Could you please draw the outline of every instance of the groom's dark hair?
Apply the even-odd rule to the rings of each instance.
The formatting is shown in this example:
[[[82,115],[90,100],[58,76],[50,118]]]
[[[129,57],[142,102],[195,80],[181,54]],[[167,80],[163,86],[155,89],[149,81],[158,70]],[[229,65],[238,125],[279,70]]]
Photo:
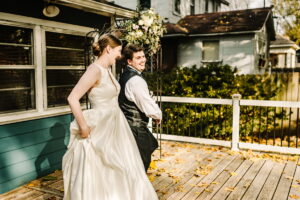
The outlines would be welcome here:
[[[133,58],[133,54],[140,51],[141,51],[145,50],[140,46],[133,44],[127,44],[123,50],[123,54],[124,58],[126,61],[127,63],[127,59],[128,59],[132,60]]]

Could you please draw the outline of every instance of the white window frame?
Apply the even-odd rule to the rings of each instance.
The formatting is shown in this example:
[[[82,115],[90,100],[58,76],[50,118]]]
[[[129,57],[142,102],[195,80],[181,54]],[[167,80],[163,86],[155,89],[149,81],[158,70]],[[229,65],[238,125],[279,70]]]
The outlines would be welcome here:
[[[83,36],[87,33],[93,30],[92,28],[62,23],[22,16],[8,13],[0,12],[0,24],[5,25],[18,27],[29,28],[33,29],[33,65],[26,66],[10,66],[9,69],[29,69],[34,69],[35,77],[35,102],[36,108],[31,110],[25,111],[6,113],[0,114],[0,125],[36,119],[55,116],[67,114],[71,113],[69,106],[63,106],[51,108],[47,108],[47,96],[46,73],[46,54],[45,31],[59,32],[64,33]],[[5,69],[8,67],[0,66],[0,69]],[[84,69],[84,66],[80,66],[76,68]],[[49,69],[53,69],[54,67],[49,66]],[[64,69],[70,68],[68,65]],[[85,105],[82,105],[82,108],[85,108]],[[37,84],[42,83],[44,84]]]
[[[182,0],[178,0],[180,1],[179,9],[179,13],[176,9],[175,1],[177,0],[172,0],[173,4],[173,14],[178,15],[176,16],[181,16],[182,11],[181,8]]]
[[[222,60],[220,60],[220,40],[203,40],[202,43],[201,59],[201,61],[203,64],[214,63],[222,63]],[[216,60],[204,60],[203,56],[204,50],[204,43],[206,42],[214,42],[218,43],[218,53],[217,51],[218,55],[218,59]]]

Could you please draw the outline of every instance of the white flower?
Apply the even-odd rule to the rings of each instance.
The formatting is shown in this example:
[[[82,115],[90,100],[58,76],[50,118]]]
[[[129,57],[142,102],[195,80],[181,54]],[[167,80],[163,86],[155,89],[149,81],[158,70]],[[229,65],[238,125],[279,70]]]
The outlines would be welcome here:
[[[144,21],[143,20],[139,20],[138,23],[140,26],[144,25]]]
[[[148,30],[148,27],[146,26],[141,27],[146,31]]]
[[[134,30],[138,29],[140,27],[138,25],[134,24],[132,26]]]
[[[143,32],[139,30],[139,31],[136,32],[136,36],[139,37],[141,37],[143,34]]]

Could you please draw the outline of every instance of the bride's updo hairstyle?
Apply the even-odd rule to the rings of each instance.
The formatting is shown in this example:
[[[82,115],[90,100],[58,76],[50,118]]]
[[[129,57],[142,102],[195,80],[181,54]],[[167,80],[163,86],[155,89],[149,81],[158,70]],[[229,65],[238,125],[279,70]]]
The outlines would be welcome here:
[[[102,55],[103,51],[108,45],[113,48],[117,47],[122,45],[122,42],[115,36],[111,34],[104,34],[99,38],[98,42],[93,43],[92,47],[93,49],[93,54],[98,57]]]

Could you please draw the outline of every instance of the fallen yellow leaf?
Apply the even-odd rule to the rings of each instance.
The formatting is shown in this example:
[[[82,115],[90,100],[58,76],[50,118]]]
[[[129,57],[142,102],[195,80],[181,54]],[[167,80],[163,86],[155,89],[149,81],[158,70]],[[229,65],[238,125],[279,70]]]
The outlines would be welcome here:
[[[225,190],[228,191],[232,191],[230,192],[234,191],[235,188],[233,187],[226,187]]]
[[[235,172],[230,172],[231,177],[232,176],[236,176],[238,174]]]
[[[151,183],[152,182],[155,180],[155,177],[152,175],[148,176],[148,177]]]
[[[296,195],[289,195],[290,198],[295,199],[300,199],[300,197]]]

